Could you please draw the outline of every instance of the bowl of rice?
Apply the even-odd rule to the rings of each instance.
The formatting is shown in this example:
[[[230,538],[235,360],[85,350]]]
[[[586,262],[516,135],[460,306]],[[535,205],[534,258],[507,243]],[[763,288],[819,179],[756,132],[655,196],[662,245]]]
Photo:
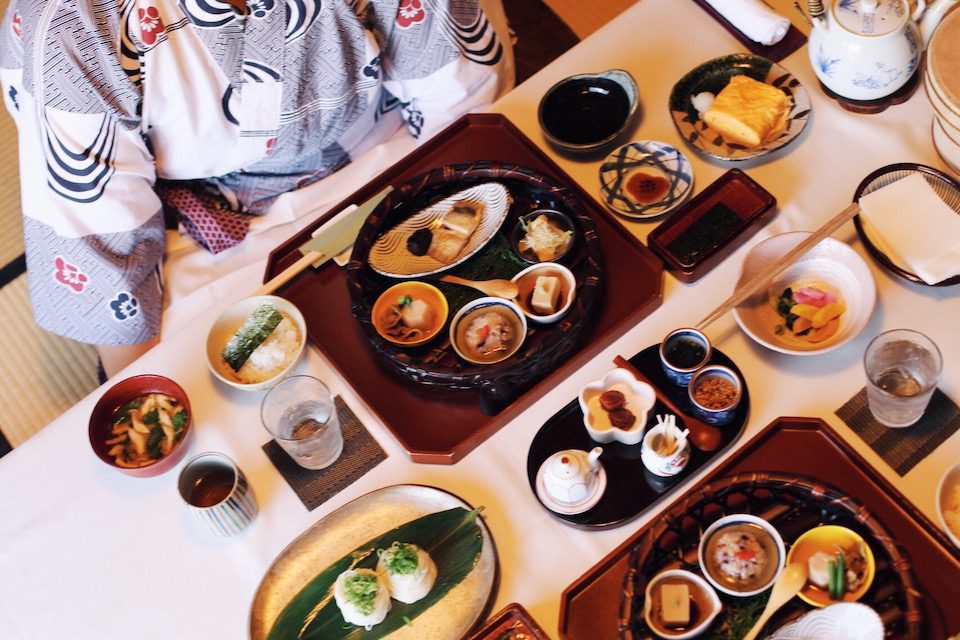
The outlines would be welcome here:
[[[948,469],[939,482],[937,493],[936,509],[942,526],[950,539],[956,547],[960,549],[960,461]]]
[[[254,296],[232,304],[214,323],[209,332],[206,345],[207,363],[214,376],[230,386],[245,390],[262,390],[289,374],[300,360],[306,344],[306,323],[299,309],[288,300],[275,296]]]

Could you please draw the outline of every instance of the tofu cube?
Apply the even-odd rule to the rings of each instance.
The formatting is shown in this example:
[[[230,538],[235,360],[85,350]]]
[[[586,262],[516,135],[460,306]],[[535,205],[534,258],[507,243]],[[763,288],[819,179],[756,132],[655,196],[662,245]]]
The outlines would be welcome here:
[[[668,627],[681,627],[689,624],[691,615],[690,606],[690,596],[688,584],[668,584],[662,584],[660,589],[661,603],[661,616],[663,624]]]
[[[559,300],[561,291],[559,278],[555,276],[537,276],[531,297],[531,306],[535,313],[542,315],[549,315],[556,312],[559,306]]]

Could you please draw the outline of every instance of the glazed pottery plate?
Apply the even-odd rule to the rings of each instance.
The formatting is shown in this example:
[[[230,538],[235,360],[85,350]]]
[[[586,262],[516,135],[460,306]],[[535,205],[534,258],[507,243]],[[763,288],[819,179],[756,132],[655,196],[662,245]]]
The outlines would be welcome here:
[[[506,187],[499,183],[492,182],[476,185],[447,197],[414,214],[387,231],[375,241],[368,254],[369,265],[374,271],[390,277],[414,277],[443,272],[463,262],[481,250],[494,236],[501,226],[510,208],[511,197]],[[465,245],[451,263],[443,263],[427,254],[420,256],[411,253],[407,246],[408,239],[415,232],[422,229],[437,230],[442,223],[443,218],[457,201],[465,201],[481,205],[483,209],[479,225],[469,237]]]
[[[884,628],[880,616],[869,606],[858,603],[838,603],[828,608],[807,613],[799,619],[780,628],[771,636],[771,640],[804,640],[810,638],[845,638],[851,640],[882,640],[884,636]]]
[[[274,622],[290,601],[318,574],[328,566],[374,537],[426,515],[459,507],[471,510],[471,506],[452,494],[433,487],[417,485],[394,485],[371,492],[347,504],[326,516],[297,538],[276,558],[259,585],[252,604],[250,618],[250,640],[265,640]],[[415,618],[415,624],[402,625],[387,636],[393,640],[430,638],[437,640],[457,640],[484,617],[492,600],[497,579],[498,567],[496,550],[490,533],[482,519],[476,519],[483,537],[483,544],[476,565],[464,579],[432,607]],[[358,633],[364,635],[363,627],[350,627]]]
[[[806,125],[811,112],[811,105],[808,94],[798,80],[785,68],[762,57],[749,54],[734,54],[713,59],[698,66],[688,73],[675,84],[670,95],[669,106],[676,128],[682,137],[694,147],[705,154],[722,160],[741,161],[770,153],[788,144],[798,137]],[[742,74],[774,86],[788,95],[792,102],[785,129],[774,139],[755,147],[748,147],[727,141],[719,134],[710,129],[701,119],[692,101],[693,96],[705,92],[717,95],[727,84],[732,76]]]
[[[779,352],[800,355],[813,355],[833,350],[853,339],[870,321],[876,302],[876,287],[870,270],[863,258],[845,243],[828,236],[776,276],[767,288],[751,297],[733,310],[735,320],[744,332],[759,344]],[[787,287],[796,288],[812,286],[833,291],[847,308],[839,317],[839,326],[834,334],[817,343],[794,335],[783,327],[784,320],[777,312],[771,298],[776,299]],[[734,289],[747,282],[806,238],[810,232],[798,231],[780,234],[769,238],[751,248],[744,260],[739,279]]]
[[[836,525],[824,525],[806,531],[792,544],[787,557],[787,564],[798,562],[806,564],[809,558],[817,552],[835,553],[838,548],[848,548],[854,545],[862,545],[866,562],[866,574],[862,584],[854,591],[845,593],[843,602],[853,602],[858,600],[870,589],[876,569],[876,564],[871,548],[859,534],[848,528]],[[808,582],[798,595],[804,601],[816,607],[824,607],[836,602],[830,598],[826,590]]]
[[[682,203],[691,191],[693,180],[693,171],[690,163],[683,153],[668,144],[656,141],[635,141],[622,146],[610,154],[600,166],[600,187],[601,199],[608,208],[621,215],[638,219],[655,217],[669,212]]]
[[[858,201],[863,196],[908,176],[914,173],[921,173],[939,197],[960,215],[960,182],[947,174],[928,166],[912,163],[899,163],[882,167],[873,172],[862,181],[855,192],[853,200]],[[886,268],[902,278],[926,286],[951,286],[960,283],[960,273],[932,285],[927,283],[907,266],[905,262],[897,253],[896,248],[885,241],[870,224],[866,217],[858,214],[853,218],[857,232],[871,256]],[[909,224],[909,219],[905,219],[903,224]]]

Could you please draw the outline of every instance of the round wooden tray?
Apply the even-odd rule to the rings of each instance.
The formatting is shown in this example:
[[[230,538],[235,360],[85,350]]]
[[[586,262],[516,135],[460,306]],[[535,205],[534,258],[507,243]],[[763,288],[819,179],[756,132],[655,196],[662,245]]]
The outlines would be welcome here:
[[[714,521],[725,515],[736,513],[749,513],[765,518],[778,529],[788,546],[803,532],[820,524],[836,524],[845,526],[859,533],[870,546],[876,561],[876,573],[871,587],[859,601],[877,610],[885,624],[885,638],[899,640],[919,640],[923,628],[919,593],[914,582],[910,560],[891,537],[887,529],[863,506],[830,486],[812,479],[775,473],[754,472],[735,475],[704,485],[668,510],[639,539],[631,554],[631,566],[625,577],[621,604],[620,637],[624,640],[656,638],[644,622],[643,603],[647,581],[665,569],[682,568],[698,572],[697,551],[702,532]],[[766,627],[769,633],[813,608],[795,597],[776,613]],[[733,605],[742,605],[746,599],[720,595],[725,607],[713,625],[713,631],[721,630]],[[770,591],[755,597],[766,599]]]
[[[391,372],[412,383],[448,389],[485,389],[489,393],[509,396],[535,382],[564,362],[589,332],[601,299],[603,270],[600,243],[593,221],[573,191],[528,168],[490,161],[443,166],[399,184],[367,219],[356,240],[352,257],[345,270],[351,298],[353,315],[361,325],[378,360]],[[402,348],[381,338],[371,323],[370,310],[378,295],[399,280],[378,274],[367,265],[365,259],[372,245],[381,234],[428,205],[472,185],[492,181],[502,183],[509,191],[513,201],[501,229],[485,248],[467,261],[446,272],[470,279],[510,278],[528,265],[510,248],[509,235],[520,216],[542,208],[557,209],[567,214],[575,223],[574,248],[559,261],[570,268],[577,280],[576,299],[568,314],[556,324],[540,326],[530,323],[526,340],[518,353],[502,362],[489,365],[474,365],[458,359],[449,342],[447,325],[439,338],[419,348]],[[453,285],[434,282],[448,298],[451,318],[466,302],[481,296],[480,292]]]

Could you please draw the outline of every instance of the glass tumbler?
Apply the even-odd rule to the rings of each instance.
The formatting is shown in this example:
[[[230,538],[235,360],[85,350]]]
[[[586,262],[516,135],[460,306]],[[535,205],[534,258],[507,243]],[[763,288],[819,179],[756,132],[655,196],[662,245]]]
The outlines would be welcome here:
[[[867,378],[867,395],[869,407],[875,419],[885,426],[897,428],[910,426],[917,422],[923,414],[938,383],[942,370],[942,356],[936,344],[922,333],[906,329],[896,329],[880,334],[869,343],[864,356],[864,365]]]
[[[343,438],[333,398],[327,386],[320,380],[311,376],[301,375],[287,378],[273,386],[264,397],[261,407],[261,417],[264,427],[297,464],[308,469],[322,469],[334,463],[341,454],[343,447]]]

